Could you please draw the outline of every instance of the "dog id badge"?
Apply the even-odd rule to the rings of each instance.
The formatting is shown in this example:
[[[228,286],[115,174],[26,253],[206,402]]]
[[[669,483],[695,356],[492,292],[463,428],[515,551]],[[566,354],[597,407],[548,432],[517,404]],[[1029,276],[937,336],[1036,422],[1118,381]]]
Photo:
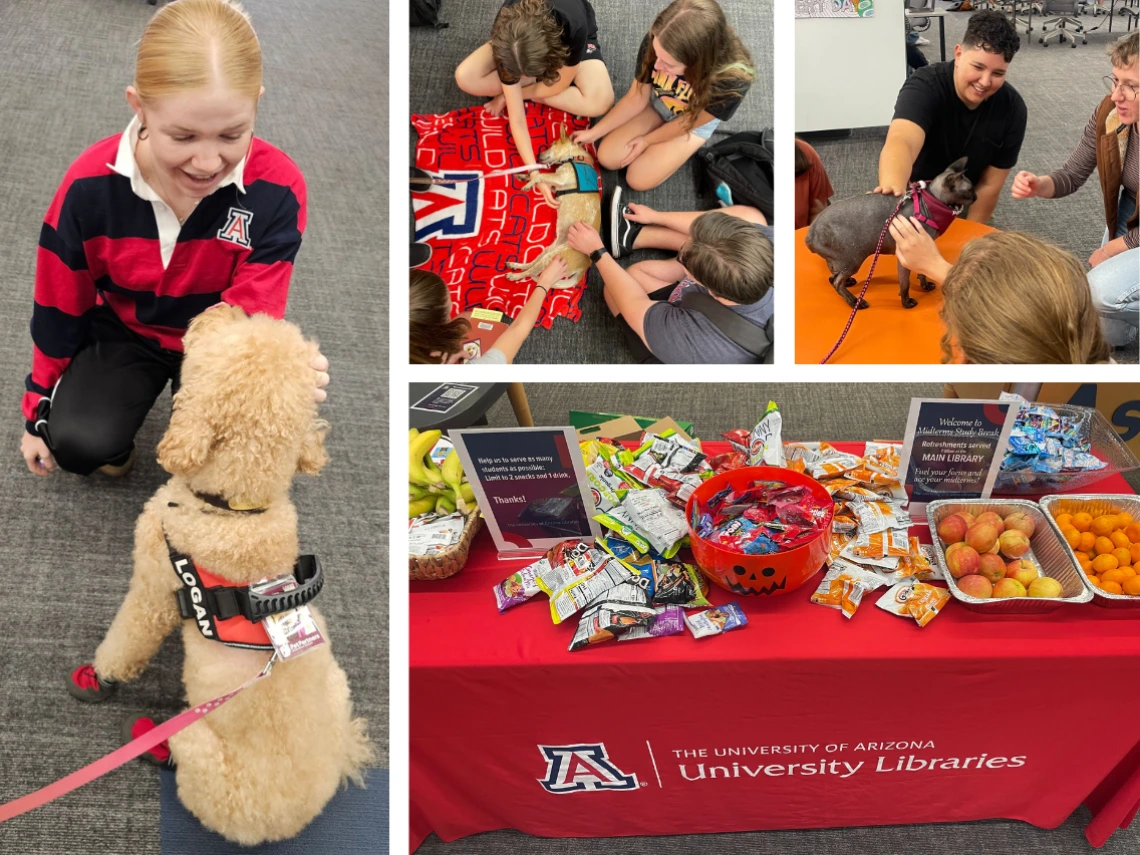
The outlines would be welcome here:
[[[293,659],[323,644],[325,640],[308,606],[303,605],[296,608],[270,615],[261,621],[278,656],[282,660]],[[250,587],[250,591],[265,596],[284,593],[295,589],[297,585],[295,578],[291,575],[285,575],[262,581]]]

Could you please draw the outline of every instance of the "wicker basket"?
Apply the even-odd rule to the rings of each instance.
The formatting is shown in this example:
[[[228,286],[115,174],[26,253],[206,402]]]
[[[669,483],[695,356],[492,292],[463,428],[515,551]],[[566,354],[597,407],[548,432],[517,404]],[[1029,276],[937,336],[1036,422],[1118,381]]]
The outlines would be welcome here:
[[[458,573],[466,564],[471,543],[482,526],[482,514],[476,509],[469,514],[459,542],[447,550],[430,555],[417,556],[413,555],[409,558],[410,579],[416,581],[439,580],[448,578]]]

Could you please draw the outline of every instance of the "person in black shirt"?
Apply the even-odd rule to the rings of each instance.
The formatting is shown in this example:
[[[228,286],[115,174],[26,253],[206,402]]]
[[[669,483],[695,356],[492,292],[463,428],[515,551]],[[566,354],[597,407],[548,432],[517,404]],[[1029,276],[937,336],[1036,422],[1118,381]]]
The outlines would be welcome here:
[[[665,181],[709,139],[718,124],[732,117],[756,75],[749,53],[729,25],[717,0],[676,0],[657,16],[638,53],[635,77],[628,92],[601,121],[589,129],[575,132],[572,137],[576,142],[589,143],[605,137],[597,152],[600,163],[609,170],[627,168],[626,183],[633,190],[649,190]]]
[[[966,173],[974,185],[978,199],[970,208],[966,219],[986,223],[991,216],[1009,172],[1016,163],[1025,133],[1027,113],[1023,99],[1006,80],[1007,69],[1021,42],[1015,29],[1000,11],[984,11],[971,16],[962,43],[955,47],[954,61],[929,65],[912,73],[898,94],[894,115],[879,161],[877,192],[900,196],[910,181],[931,180],[962,155],[967,157]]]
[[[525,101],[530,100],[580,116],[593,117],[603,115],[614,103],[613,88],[601,54],[594,11],[588,0],[505,0],[493,24],[491,40],[477,49],[458,66],[455,77],[460,88],[469,94],[492,98],[484,107],[496,117],[506,109],[513,139],[525,164],[536,163],[525,115]],[[535,186],[550,206],[557,207],[558,203],[549,185],[541,183]]]

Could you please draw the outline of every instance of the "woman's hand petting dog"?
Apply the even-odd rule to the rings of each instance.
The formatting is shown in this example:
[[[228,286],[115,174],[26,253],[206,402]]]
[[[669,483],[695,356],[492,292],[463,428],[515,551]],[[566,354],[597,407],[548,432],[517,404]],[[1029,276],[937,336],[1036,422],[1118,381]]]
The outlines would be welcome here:
[[[648,148],[648,143],[643,136],[638,136],[631,139],[625,148],[625,156],[619,164],[619,169],[627,166],[631,163]]]
[[[567,242],[573,249],[586,255],[604,248],[604,244],[598,232],[589,224],[582,222],[572,224],[567,236]]]
[[[917,219],[898,216],[891,223],[889,229],[896,246],[896,257],[899,263],[914,273],[920,274],[937,282],[942,282],[951,266],[942,257],[933,240]]]
[[[588,128],[573,132],[570,137],[571,141],[577,144],[582,145],[594,143],[600,137],[595,128]]]
[[[556,256],[544,269],[536,281],[537,285],[549,290],[571,287],[574,283],[565,280],[568,272],[568,263],[560,256]]]
[[[44,440],[39,436],[26,432],[21,439],[21,453],[30,471],[37,476],[45,476],[54,472],[57,466]]]
[[[329,363],[328,359],[318,350],[310,363],[310,367],[317,373],[314,395],[315,400],[319,403],[327,400],[327,394],[325,390],[330,381],[330,377],[328,373]]]
[[[898,187],[881,185],[874,188],[871,193],[894,196],[898,197],[903,195],[906,189],[905,187]]]
[[[556,198],[550,184],[542,182],[535,184],[535,189],[541,194],[545,202],[551,207],[557,209],[560,205],[560,200]]]

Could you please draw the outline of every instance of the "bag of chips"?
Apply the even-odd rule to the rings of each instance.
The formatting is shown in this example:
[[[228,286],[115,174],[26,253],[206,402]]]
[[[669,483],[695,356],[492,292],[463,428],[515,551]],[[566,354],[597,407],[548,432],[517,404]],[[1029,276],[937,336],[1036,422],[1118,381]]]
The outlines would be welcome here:
[[[848,618],[852,617],[858,608],[864,594],[886,584],[885,580],[872,571],[859,567],[840,558],[833,562],[812,597],[811,602],[839,610]]]
[[[609,590],[584,610],[569,646],[570,651],[611,640],[637,627],[645,627],[655,618],[656,612],[648,603],[646,595],[639,587],[632,585],[617,585]]]
[[[649,622],[648,626],[640,625],[633,626],[627,631],[618,636],[619,641],[635,640],[640,638],[657,637],[678,634],[684,632],[684,610],[679,606],[671,605],[657,607],[655,617]]]
[[[685,614],[684,619],[686,625],[695,638],[700,638],[723,633],[746,625],[748,621],[738,603],[729,603],[695,614]]]

